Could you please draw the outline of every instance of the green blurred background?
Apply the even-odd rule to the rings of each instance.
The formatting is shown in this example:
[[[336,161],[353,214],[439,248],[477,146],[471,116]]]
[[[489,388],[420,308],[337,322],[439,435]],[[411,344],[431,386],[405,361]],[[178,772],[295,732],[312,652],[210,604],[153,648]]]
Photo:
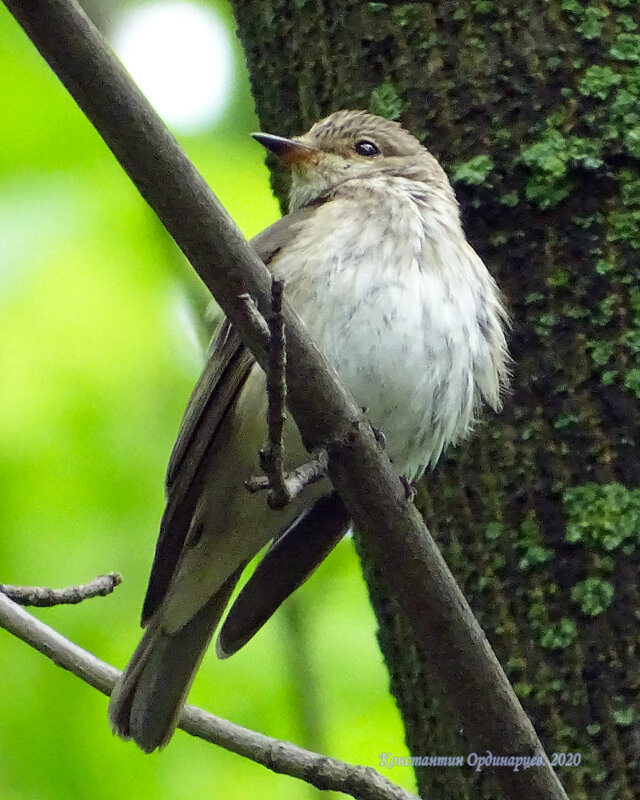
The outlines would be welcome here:
[[[202,363],[204,289],[99,138],[4,7],[0,13],[0,531],[0,582],[58,587],[78,583],[115,569],[125,580],[112,596],[36,613],[85,649],[122,668],[139,638],[138,618],[162,509],[164,470],[183,410]],[[401,726],[375,639],[375,626],[351,543],[347,540],[251,643],[233,659],[219,663],[211,652],[201,668],[189,700],[245,726],[357,763],[377,766],[379,752],[405,755]],[[148,756],[114,738],[108,729],[105,698],[4,632],[0,631],[3,690],[0,701],[0,800],[34,800],[80,798],[213,798],[218,796],[306,799],[319,792],[179,732],[165,751]],[[215,13],[227,30],[231,76],[226,102],[204,121],[172,125],[177,137],[248,237],[278,218],[278,205],[271,195],[263,152],[247,135],[257,128],[245,67],[227,4],[199,5],[199,11]],[[132,5],[93,2],[88,9],[108,35],[125,26]],[[387,777],[406,786],[414,785],[410,768],[396,767]],[[164,48],[169,67],[178,54]],[[144,64],[146,49],[134,43]],[[178,34],[190,46],[188,31]]]

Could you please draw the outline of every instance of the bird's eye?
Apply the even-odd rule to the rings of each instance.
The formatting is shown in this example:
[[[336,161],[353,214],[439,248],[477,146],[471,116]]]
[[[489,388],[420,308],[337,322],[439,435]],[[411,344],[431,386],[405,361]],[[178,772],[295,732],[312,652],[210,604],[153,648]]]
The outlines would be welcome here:
[[[356,142],[354,149],[359,155],[370,158],[380,154],[380,151],[376,145],[372,142],[368,140],[363,139]]]

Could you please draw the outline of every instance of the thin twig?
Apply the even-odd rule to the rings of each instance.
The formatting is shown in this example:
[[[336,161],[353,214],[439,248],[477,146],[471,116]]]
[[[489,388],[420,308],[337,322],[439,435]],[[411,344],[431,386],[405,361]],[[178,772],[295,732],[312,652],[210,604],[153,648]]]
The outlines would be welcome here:
[[[16,603],[23,606],[48,607],[65,604],[77,604],[87,599],[110,594],[123,580],[117,572],[112,572],[107,575],[101,575],[87,583],[55,590],[47,587],[31,586],[19,586],[4,584],[0,584],[0,591]]]
[[[320,789],[342,792],[360,800],[418,800],[414,795],[392,783],[371,768],[353,765],[300,748],[288,742],[269,737],[210,714],[199,708],[188,705],[184,710],[179,727],[188,733],[250,759],[275,772],[301,779]],[[117,669],[100,660],[33,616],[7,597],[0,593],[0,626],[104,694],[109,695],[120,673]]]
[[[326,450],[321,450],[316,457],[286,474],[285,479],[286,487],[290,502],[297,497],[305,487],[319,480],[327,475],[328,456]],[[271,488],[270,478],[264,475],[252,477],[245,482],[245,486],[248,491],[253,493]]]
[[[282,433],[286,415],[286,350],[284,320],[282,314],[282,298],[284,283],[282,278],[273,275],[271,291],[271,307],[268,321],[270,336],[268,366],[266,377],[266,383],[268,402],[267,414],[268,434],[268,442],[260,453],[261,466],[269,480],[270,489],[267,498],[269,506],[274,509],[281,509],[290,502],[291,498],[284,470],[284,448]]]
[[[272,277],[271,306],[268,321],[269,338],[268,361],[266,373],[268,441],[260,452],[260,462],[265,475],[249,478],[245,483],[247,490],[253,492],[268,490],[267,500],[270,508],[281,509],[301,493],[304,488],[327,474],[328,458],[326,450],[321,450],[315,458],[288,473],[284,472],[284,446],[282,434],[286,415],[286,343],[282,304],[284,280],[276,275]],[[264,321],[254,303],[244,295],[240,297],[245,302],[247,314],[252,317],[259,316],[262,322],[253,324],[262,325]]]

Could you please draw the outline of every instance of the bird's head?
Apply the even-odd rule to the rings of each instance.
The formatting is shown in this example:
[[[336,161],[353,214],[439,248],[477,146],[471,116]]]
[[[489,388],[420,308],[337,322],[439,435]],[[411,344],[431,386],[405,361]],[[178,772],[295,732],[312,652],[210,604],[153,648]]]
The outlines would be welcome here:
[[[290,138],[255,132],[252,136],[291,169],[292,181],[290,196],[290,211],[308,204],[331,193],[333,189],[347,181],[360,178],[370,178],[380,175],[398,176],[435,184],[453,194],[446,175],[436,160],[414,136],[397,123],[362,111],[345,110],[336,112],[318,122],[304,135]]]

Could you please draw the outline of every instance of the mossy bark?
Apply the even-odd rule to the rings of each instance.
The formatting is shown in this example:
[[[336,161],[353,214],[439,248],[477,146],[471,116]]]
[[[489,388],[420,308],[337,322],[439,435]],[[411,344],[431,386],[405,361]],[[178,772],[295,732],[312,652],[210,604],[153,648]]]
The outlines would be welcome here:
[[[471,440],[451,453],[423,481],[418,498],[427,521],[550,753],[580,753],[581,764],[558,768],[571,799],[615,798],[631,800],[640,796],[640,665],[640,598],[637,590],[640,555],[640,124],[640,2],[631,0],[589,4],[578,0],[509,3],[475,0],[413,4],[288,0],[235,0],[234,7],[263,130],[284,134],[300,133],[322,115],[342,107],[365,108],[404,122],[442,162],[455,182],[469,239],[492,270],[505,293],[512,315],[513,389],[500,416],[486,416]],[[464,739],[422,663],[392,599],[379,584],[364,541],[358,541],[372,600],[380,623],[380,638],[413,755],[466,754]],[[468,769],[417,769],[420,790],[426,798],[498,798],[491,780]],[[273,185],[282,198],[285,177],[276,171]]]

